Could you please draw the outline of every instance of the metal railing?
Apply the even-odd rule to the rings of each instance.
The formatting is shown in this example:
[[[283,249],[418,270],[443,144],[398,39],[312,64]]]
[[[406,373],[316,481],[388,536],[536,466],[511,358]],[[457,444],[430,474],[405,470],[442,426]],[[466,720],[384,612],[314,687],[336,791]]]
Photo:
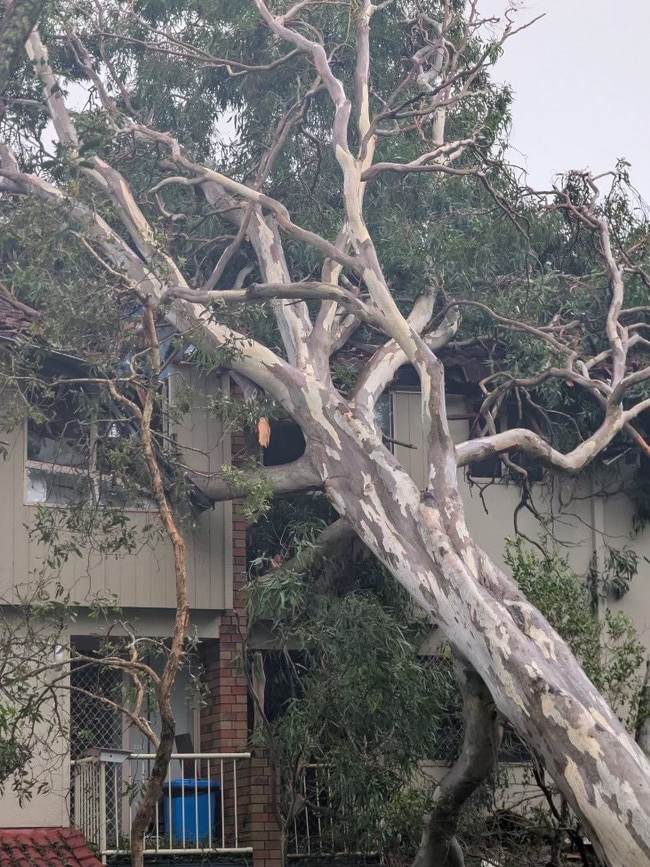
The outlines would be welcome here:
[[[289,858],[297,858],[313,856],[330,856],[336,854],[345,854],[345,828],[339,817],[333,815],[331,807],[331,768],[323,764],[309,764],[305,766],[299,788],[303,806],[298,810],[288,831],[287,854]]]
[[[250,760],[251,753],[179,753],[172,756],[160,801],[156,805],[150,825],[145,835],[145,855],[201,854],[207,851],[228,854],[252,854],[252,846],[242,845],[242,818],[241,763]],[[128,851],[131,824],[155,759],[154,753],[132,753],[114,750],[97,750],[96,754],[72,762],[73,786],[73,823],[97,849],[102,858]]]

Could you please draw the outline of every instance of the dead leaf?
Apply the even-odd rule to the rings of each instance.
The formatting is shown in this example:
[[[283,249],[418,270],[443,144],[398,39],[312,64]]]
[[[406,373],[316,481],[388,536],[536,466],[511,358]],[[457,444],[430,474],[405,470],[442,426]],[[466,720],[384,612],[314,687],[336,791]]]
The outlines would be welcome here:
[[[263,448],[267,448],[270,442],[271,430],[267,417],[261,417],[258,422],[257,425],[258,442]]]

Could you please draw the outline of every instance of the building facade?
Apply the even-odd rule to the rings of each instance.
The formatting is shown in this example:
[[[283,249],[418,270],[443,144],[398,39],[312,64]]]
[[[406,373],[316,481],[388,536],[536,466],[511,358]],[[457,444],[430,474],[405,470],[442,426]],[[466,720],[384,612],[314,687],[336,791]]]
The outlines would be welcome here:
[[[172,634],[176,604],[173,550],[169,540],[158,528],[158,514],[144,494],[140,501],[102,474],[97,441],[122,435],[113,422],[102,431],[102,420],[81,430],[74,403],[74,386],[67,386],[45,421],[34,414],[2,432],[7,456],[0,463],[0,605],[6,624],[19,626],[22,607],[35,597],[64,600],[70,613],[64,631],[42,645],[43,662],[59,684],[55,708],[45,704],[41,726],[44,747],[33,756],[31,768],[39,783],[22,802],[7,785],[0,801],[0,828],[65,828],[76,823],[103,855],[125,848],[136,788],[146,778],[153,748],[147,736],[116,705],[132,706],[133,679],[118,668],[102,665],[100,647],[114,640],[124,654],[124,639],[148,644],[142,661],[160,672],[165,656],[154,653]],[[189,508],[180,525],[186,542],[187,585],[191,614],[191,649],[174,687],[173,702],[177,736],[176,751],[187,757],[172,764],[169,775],[197,781],[207,777],[220,799],[211,808],[209,840],[191,830],[191,817],[183,811],[175,827],[176,793],[171,787],[160,805],[147,847],[153,850],[224,850],[255,855],[256,863],[274,863],[275,853],[269,845],[269,797],[265,763],[248,752],[248,689],[240,659],[247,625],[243,588],[246,578],[245,522],[231,503],[201,503],[201,508]],[[178,451],[183,465],[198,480],[239,459],[244,442],[232,437],[206,409],[217,392],[229,387],[221,376],[198,374],[191,363],[176,363],[164,381],[170,407],[181,394],[188,408],[182,415],[171,413],[166,434]],[[91,539],[81,552],[54,562],[50,547],[33,534],[50,507],[64,506],[79,496],[100,511],[105,503],[122,507],[134,540],[131,550],[107,551],[99,539]],[[155,732],[158,724],[154,697],[147,693],[139,710]],[[8,412],[12,399],[7,391],[2,405]],[[76,362],[58,357],[53,366]],[[72,661],[67,662],[67,644],[72,648]],[[92,446],[81,449],[83,438]],[[195,688],[202,683],[200,700]]]
[[[184,807],[179,828],[173,825],[176,806],[171,787],[148,836],[151,854],[183,852],[252,855],[256,865],[275,867],[280,863],[280,835],[273,815],[271,776],[266,755],[249,753],[250,698],[241,664],[248,627],[244,586],[246,581],[246,523],[233,503],[218,503],[194,512],[182,529],[187,543],[188,593],[194,642],[173,696],[180,757],[170,771],[170,776],[190,780],[188,796],[182,799],[199,804],[199,780],[208,780],[209,833],[205,839],[198,831],[198,818],[187,819]],[[66,668],[69,680],[62,690],[62,712],[68,729],[57,731],[57,760],[43,768],[46,789],[22,804],[9,791],[0,799],[0,828],[67,827],[75,821],[105,856],[124,849],[135,786],[142,781],[152,748],[144,733],[103,699],[116,694],[122,683],[120,671],[89,663]],[[83,463],[75,451],[74,414],[59,428],[26,420],[4,435],[7,457],[0,463],[0,603],[9,615],[41,574],[48,552],[30,533],[43,507],[65,504],[69,494],[83,484],[101,509],[102,498],[119,500],[119,490],[106,491],[97,464]],[[68,559],[51,577],[77,607],[67,633],[71,644],[88,657],[108,635],[132,635],[163,643],[170,636],[175,608],[175,576],[171,545],[163,535],[149,534],[132,552],[107,553],[99,545]],[[597,460],[591,470],[575,479],[562,480],[547,474],[535,487],[536,509],[547,515],[554,537],[565,549],[578,575],[603,566],[608,550],[629,546],[636,552],[640,572],[620,599],[609,600],[610,607],[627,611],[650,649],[650,594],[645,586],[650,566],[650,531],[633,532],[634,505],[625,490],[643,470],[635,453]],[[226,433],[206,407],[217,392],[229,386],[217,375],[198,375],[192,363],[176,363],[167,377],[167,399],[172,406],[177,396],[190,392],[195,396],[181,417],[174,417],[168,432],[195,478],[216,472],[245,453],[243,438]],[[540,522],[528,509],[518,510],[521,489],[494,468],[473,467],[469,475],[461,471],[461,489],[469,528],[478,543],[501,566],[506,536],[515,536],[514,515],[519,529],[530,538],[539,538]],[[416,389],[396,386],[386,405],[383,420],[398,458],[424,488],[427,467],[420,423],[420,396]],[[474,417],[474,407],[467,394],[448,394],[449,425],[457,442],[468,439]],[[132,526],[143,531],[156,517],[146,502],[123,502]],[[96,617],[95,600],[116,600],[120,611]],[[204,702],[196,703],[189,697],[194,679],[203,680]],[[99,806],[91,816],[80,807],[96,798]],[[287,437],[289,460],[301,442]],[[185,826],[196,820],[196,834]],[[212,802],[212,786],[219,796]]]

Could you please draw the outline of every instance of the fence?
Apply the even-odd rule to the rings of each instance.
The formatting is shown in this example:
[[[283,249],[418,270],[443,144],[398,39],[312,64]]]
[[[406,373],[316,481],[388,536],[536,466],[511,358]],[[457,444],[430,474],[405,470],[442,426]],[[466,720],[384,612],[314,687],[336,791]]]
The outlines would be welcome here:
[[[250,761],[251,753],[181,753],[172,756],[161,798],[155,808],[151,823],[145,835],[145,855],[201,854],[207,851],[228,854],[252,854],[252,847],[242,845],[242,763]],[[73,761],[73,824],[84,832],[87,840],[96,846],[102,858],[128,851],[130,828],[140,797],[149,778],[155,757],[152,753],[132,753],[116,750],[97,750],[95,754]]]
[[[289,857],[300,857],[320,855],[330,855],[337,852],[341,846],[339,841],[340,833],[330,807],[330,768],[325,765],[311,764],[305,767],[301,780],[300,791],[303,805],[294,818],[291,826],[288,830],[287,853]]]

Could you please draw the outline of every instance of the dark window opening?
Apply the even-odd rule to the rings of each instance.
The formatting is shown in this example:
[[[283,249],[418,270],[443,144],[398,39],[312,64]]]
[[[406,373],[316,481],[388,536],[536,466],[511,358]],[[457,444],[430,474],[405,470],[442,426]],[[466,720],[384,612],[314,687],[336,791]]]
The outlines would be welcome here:
[[[308,655],[305,651],[293,650],[288,651],[272,650],[261,651],[264,679],[263,683],[264,703],[263,708],[265,717],[271,725],[278,723],[289,709],[294,701],[302,695],[301,677],[307,672],[310,663]],[[257,715],[254,701],[249,691],[248,712],[249,730],[252,726],[254,720],[257,725]]]
[[[469,465],[468,474],[470,479],[500,479],[502,476],[502,464],[498,455],[493,455],[484,459],[473,462]]]
[[[269,444],[263,451],[263,465],[268,466],[273,466],[285,464],[296,460],[304,454],[306,445],[304,437],[299,425],[291,420],[284,420],[271,423],[271,434]]]

